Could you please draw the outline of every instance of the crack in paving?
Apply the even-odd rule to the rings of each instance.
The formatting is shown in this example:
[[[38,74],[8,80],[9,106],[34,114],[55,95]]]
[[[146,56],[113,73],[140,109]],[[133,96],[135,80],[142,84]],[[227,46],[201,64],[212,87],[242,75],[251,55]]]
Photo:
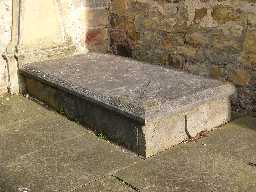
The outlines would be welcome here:
[[[129,183],[117,176],[113,175],[110,175],[120,182],[130,188],[137,192],[140,192],[141,190],[135,186]]]
[[[112,176],[115,174],[116,174],[121,171],[132,167],[138,163],[139,161],[140,163],[139,159],[138,161],[134,161],[134,162],[126,166],[119,168],[116,169],[107,174],[107,175]]]
[[[87,186],[88,185],[94,182],[100,181],[105,178],[106,178],[106,176],[102,176],[102,177],[97,178],[90,181],[86,183],[79,185],[78,185],[75,187],[74,187],[70,190],[67,192],[75,192],[80,189]]]
[[[127,182],[125,183],[120,181],[123,179],[117,179],[118,177],[114,175],[112,175],[120,171],[131,167],[135,165],[138,161],[137,161],[135,162],[134,162],[127,166],[119,168],[120,169],[116,169],[105,175],[103,175],[88,182],[77,186],[70,190],[69,192],[76,192],[76,190],[78,190],[94,182],[101,181],[106,178],[108,177],[112,177],[116,179],[120,182],[124,184],[130,188],[131,188],[136,191],[135,189],[130,186]],[[138,191],[139,192],[140,192],[139,188]]]
[[[256,168],[256,163],[250,162],[249,161],[248,165]]]

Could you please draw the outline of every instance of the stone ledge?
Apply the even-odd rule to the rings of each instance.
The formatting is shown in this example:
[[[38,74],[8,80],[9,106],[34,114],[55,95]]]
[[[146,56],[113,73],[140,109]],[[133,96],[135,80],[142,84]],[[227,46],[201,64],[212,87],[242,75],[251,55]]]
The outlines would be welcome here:
[[[21,67],[20,72],[29,75],[38,79],[49,83],[61,89],[68,90],[72,93],[80,95],[84,98],[109,106],[109,107],[135,117],[135,119],[141,119],[145,120],[154,116],[161,115],[161,112],[168,113],[173,113],[180,112],[199,104],[209,100],[232,95],[235,89],[230,83],[223,83],[219,81],[207,79],[182,72],[176,71],[159,66],[143,63],[116,56],[91,53],[87,55],[80,55],[75,57],[39,63],[34,63]],[[88,76],[93,71],[94,77]]]
[[[58,45],[47,48],[31,48],[19,47],[17,53],[15,53],[15,58],[16,56],[18,60],[20,65],[27,64],[27,63],[40,62],[56,59],[59,59],[72,56],[75,52],[76,51],[76,47],[70,43],[68,42],[61,45]]]

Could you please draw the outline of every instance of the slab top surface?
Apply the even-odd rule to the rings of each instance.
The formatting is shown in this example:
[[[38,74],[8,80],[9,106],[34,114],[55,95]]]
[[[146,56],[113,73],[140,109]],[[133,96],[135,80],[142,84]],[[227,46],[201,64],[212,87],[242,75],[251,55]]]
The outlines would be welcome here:
[[[235,91],[232,85],[215,80],[208,79],[163,67],[158,65],[152,65],[136,61],[126,58],[109,55],[91,53],[84,55],[80,55],[60,60],[56,60],[29,64],[25,65],[20,68],[20,73],[29,75],[49,83],[54,86],[67,90],[82,97],[106,106],[112,109],[123,113],[133,118],[144,121],[148,118],[174,112],[185,110],[185,108],[197,105],[210,99],[230,95]]]

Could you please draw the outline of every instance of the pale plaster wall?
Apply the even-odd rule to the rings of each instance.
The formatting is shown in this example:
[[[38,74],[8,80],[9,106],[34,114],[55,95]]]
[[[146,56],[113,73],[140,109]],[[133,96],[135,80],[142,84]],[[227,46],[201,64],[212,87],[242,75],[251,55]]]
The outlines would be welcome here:
[[[17,54],[12,51],[8,55],[9,66],[16,65],[18,64],[14,62],[14,53],[19,59],[19,64],[26,62],[32,62],[42,60],[45,58],[50,58],[55,55],[66,56],[70,54],[74,54],[73,50],[77,51],[74,53],[86,53],[87,51],[85,43],[86,35],[86,10],[87,0],[23,0],[16,10],[20,10],[20,17],[15,18],[13,19],[19,23],[19,32],[18,36],[11,45],[11,50],[14,50],[15,46],[19,47]],[[0,55],[4,54],[8,44],[9,44],[11,39],[12,19],[12,0],[0,0]],[[0,56],[0,95],[7,91],[7,83],[8,79],[7,64],[5,60]],[[17,73],[12,71],[11,76]]]
[[[42,0],[38,1],[30,0],[21,1],[21,11],[19,21],[20,19],[20,30],[18,46],[19,47],[18,56],[20,64],[31,62],[35,62],[47,59],[54,59],[78,53],[86,53],[87,51],[85,44],[86,22],[85,23],[86,15],[84,0]]]
[[[11,36],[11,14],[12,0],[1,0],[0,3],[0,95],[7,91],[7,68],[5,60],[3,59],[1,55],[5,52],[6,47],[10,40]]]
[[[26,47],[32,48],[33,47],[38,48],[43,47],[45,48],[63,44],[68,41],[72,42],[79,50],[84,50],[85,26],[85,9],[84,5],[83,0],[43,0],[39,1],[29,0],[24,0],[21,6],[21,24],[20,45]]]
[[[85,23],[86,13],[85,9],[84,0],[57,0],[62,16],[65,19],[61,20],[63,21],[64,29],[66,34],[66,38],[70,38],[70,39],[76,47],[78,52],[87,52],[87,50],[85,46],[85,39],[86,27]]]
[[[60,44],[64,42],[64,32],[63,27],[61,23],[61,16],[59,11],[57,2],[54,0],[45,0],[41,1],[27,0],[23,0],[21,6],[21,11],[20,16],[21,14],[20,25],[20,42],[19,42],[22,46],[31,48],[31,47],[35,48],[44,47],[49,47]]]

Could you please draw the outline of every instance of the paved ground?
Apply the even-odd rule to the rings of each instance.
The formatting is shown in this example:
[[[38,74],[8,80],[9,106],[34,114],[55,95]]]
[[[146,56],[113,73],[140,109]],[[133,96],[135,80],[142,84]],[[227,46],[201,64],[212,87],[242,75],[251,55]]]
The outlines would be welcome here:
[[[220,191],[227,192],[256,191],[256,117],[244,117],[237,119],[197,142],[181,144],[154,157],[144,160],[122,149],[103,140],[76,123],[70,121],[58,114],[22,97],[15,96],[0,98],[0,192],[52,192],[57,191],[66,192],[112,192],[159,191],[163,192],[182,191],[197,192]]]

